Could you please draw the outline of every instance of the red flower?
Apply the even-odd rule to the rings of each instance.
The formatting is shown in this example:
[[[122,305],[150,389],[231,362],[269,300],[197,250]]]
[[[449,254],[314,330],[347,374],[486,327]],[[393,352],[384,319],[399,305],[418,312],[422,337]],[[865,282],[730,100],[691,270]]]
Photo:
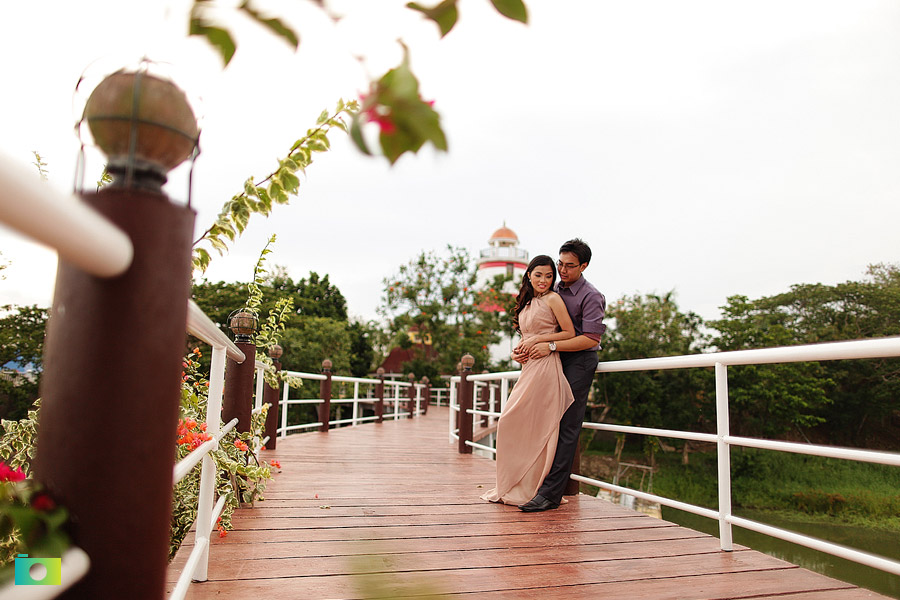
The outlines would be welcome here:
[[[0,482],[15,482],[25,480],[25,474],[21,468],[13,469],[5,464],[0,462]]]
[[[281,469],[281,465],[279,461],[275,460],[273,460],[269,463],[273,466],[278,469]]]
[[[245,452],[248,451],[249,447],[246,443],[241,440],[236,440],[234,444],[236,448],[240,450]]]
[[[35,510],[43,512],[49,512],[56,508],[56,505],[52,498],[46,492],[39,492],[31,499],[31,505]]]

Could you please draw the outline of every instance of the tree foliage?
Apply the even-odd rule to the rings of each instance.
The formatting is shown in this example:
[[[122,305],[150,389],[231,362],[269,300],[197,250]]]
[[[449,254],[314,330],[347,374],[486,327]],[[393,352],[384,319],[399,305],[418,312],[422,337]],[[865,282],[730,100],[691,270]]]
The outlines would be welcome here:
[[[447,245],[447,255],[439,256],[435,251],[423,252],[405,265],[401,265],[394,276],[384,279],[384,290],[379,313],[387,319],[387,342],[385,351],[395,346],[413,349],[413,362],[403,371],[410,371],[419,377],[426,375],[433,379],[436,375],[456,373],[456,365],[463,354],[470,353],[476,358],[475,370],[487,369],[490,361],[488,346],[499,341],[498,331],[500,327],[499,315],[480,308],[478,293],[475,288],[476,274],[471,258],[464,249]],[[421,340],[431,340],[431,344],[414,344],[410,339],[410,331],[415,331]]]
[[[610,417],[622,423],[644,426],[696,430],[706,430],[711,417],[713,377],[709,370],[691,369],[679,369],[602,374],[597,378],[595,391],[600,403],[608,407]],[[676,304],[673,291],[663,295],[652,294],[627,296],[608,307],[607,318],[612,322],[602,341],[601,361],[612,361],[688,354],[700,351],[705,348],[706,338],[702,331],[702,319],[694,313],[681,311]]]
[[[741,421],[755,421],[763,433],[773,435],[791,428],[825,424],[819,429],[836,442],[857,445],[872,445],[884,432],[897,409],[896,399],[900,390],[900,361],[896,359],[871,359],[761,366],[733,367],[734,384],[748,391],[731,393]],[[788,292],[752,301],[742,295],[729,298],[722,319],[710,324],[720,332],[713,342],[722,351],[900,335],[900,266],[879,264],[870,266],[863,281],[849,281],[835,285],[811,284],[794,285]]]
[[[281,315],[276,321],[283,324],[279,342],[285,350],[281,360],[284,369],[319,372],[323,359],[332,359],[335,373],[363,376],[370,373],[372,360],[371,331],[363,325],[350,323],[347,316],[346,300],[338,288],[331,283],[328,275],[321,276],[315,272],[310,272],[308,277],[296,281],[290,278],[284,268],[276,266],[256,284],[260,295],[258,311],[262,315]],[[248,284],[203,281],[193,286],[192,296],[196,303],[226,334],[230,334],[227,325],[228,314],[244,305],[247,297]]]
[[[8,305],[0,309],[8,314],[0,319],[0,366],[4,372],[0,380],[0,416],[12,420],[24,418],[28,410],[38,396],[42,359],[44,336],[49,310],[35,306],[21,306],[15,307]],[[27,371],[27,375],[19,375],[15,371]],[[5,367],[11,363],[16,367]]]

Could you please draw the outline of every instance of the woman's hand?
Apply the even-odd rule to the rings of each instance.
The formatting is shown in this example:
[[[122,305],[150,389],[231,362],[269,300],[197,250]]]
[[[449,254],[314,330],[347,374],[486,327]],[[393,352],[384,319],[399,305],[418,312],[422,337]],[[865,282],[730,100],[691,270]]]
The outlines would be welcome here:
[[[523,339],[516,348],[515,351],[521,353],[527,354],[531,351],[535,344],[540,342],[540,336],[533,336],[526,339]]]

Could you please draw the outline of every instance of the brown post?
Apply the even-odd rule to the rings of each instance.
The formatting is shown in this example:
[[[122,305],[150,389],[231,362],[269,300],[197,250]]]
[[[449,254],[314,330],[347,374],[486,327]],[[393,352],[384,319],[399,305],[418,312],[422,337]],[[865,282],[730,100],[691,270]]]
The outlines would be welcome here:
[[[320,394],[324,404],[319,405],[319,421],[323,423],[319,431],[327,433],[329,429],[332,383],[332,361],[325,359],[322,363],[323,374],[326,374],[326,379],[321,382],[320,387]]]
[[[66,598],[108,598],[158,599],[164,596],[171,517],[173,457],[180,400],[180,384],[190,283],[190,251],[195,211],[172,203],[161,191],[116,187],[84,195],[84,200],[128,234],[135,250],[132,264],[123,275],[106,279],[91,276],[61,259],[44,352],[44,373],[41,386],[42,406],[33,477],[47,487],[53,498],[70,512],[72,541],[90,555],[92,567],[84,579],[60,596]]]
[[[384,368],[380,367],[377,370],[377,378],[380,380],[376,387],[376,391],[377,399],[375,405],[375,416],[377,416],[377,423],[383,423],[384,401],[384,391],[385,387],[384,380]]]
[[[469,354],[465,354],[461,360],[462,369],[458,393],[459,412],[457,421],[459,429],[458,442],[458,453],[472,453],[472,447],[465,443],[472,440],[472,434],[473,420],[472,415],[467,411],[473,408],[474,383],[468,380],[475,359]]]
[[[423,385],[424,405],[423,414],[427,415],[428,408],[430,403],[430,396],[431,392],[430,385],[430,381],[427,376],[423,376],[421,382]]]
[[[278,415],[280,402],[280,387],[274,388],[267,383],[264,387],[264,396],[263,401],[271,405],[268,410],[265,425],[265,435],[269,437],[265,447],[268,451],[276,449],[278,419]],[[277,373],[281,370],[282,365],[279,359],[283,354],[283,349],[280,345],[276,344],[270,348],[268,354],[273,361],[273,365]]]
[[[407,407],[408,418],[412,419],[415,414],[415,400],[416,396],[415,375],[414,373],[410,372],[407,377],[410,384],[408,392]]]
[[[241,363],[237,363],[230,358],[226,359],[226,367],[222,415],[223,422],[226,424],[235,418],[239,419],[235,429],[240,432],[249,432],[251,428],[251,421],[253,406],[254,382],[256,347],[251,336],[255,332],[258,319],[255,314],[245,309],[240,309],[233,312],[229,318],[229,326],[235,335],[235,345],[245,354],[245,360]]]

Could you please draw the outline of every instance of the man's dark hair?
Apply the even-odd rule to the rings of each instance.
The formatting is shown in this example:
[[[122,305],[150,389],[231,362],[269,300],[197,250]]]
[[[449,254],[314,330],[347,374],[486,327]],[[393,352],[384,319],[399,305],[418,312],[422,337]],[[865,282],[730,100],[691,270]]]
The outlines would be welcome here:
[[[560,254],[566,252],[575,254],[578,258],[580,264],[589,263],[591,259],[592,253],[590,247],[585,242],[578,238],[576,238],[566,242],[560,247],[559,252]]]

